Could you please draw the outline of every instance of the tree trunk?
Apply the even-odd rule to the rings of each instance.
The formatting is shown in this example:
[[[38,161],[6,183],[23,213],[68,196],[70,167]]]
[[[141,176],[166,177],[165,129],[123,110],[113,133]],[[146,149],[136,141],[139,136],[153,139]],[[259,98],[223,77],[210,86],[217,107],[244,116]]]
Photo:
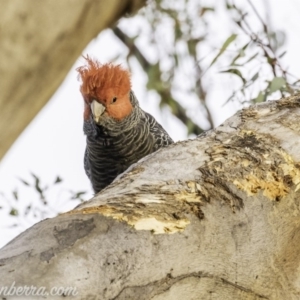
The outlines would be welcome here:
[[[145,0],[65,0],[61,1],[49,0],[0,0],[0,72],[1,76],[0,85],[0,160],[18,136],[46,103],[56,90],[86,45],[102,30],[112,25],[124,14],[134,12],[145,3]]]
[[[62,215],[40,222],[17,237],[0,251],[0,287],[25,286],[45,287],[49,293],[56,287],[74,287],[79,294],[72,299],[153,299],[157,300],[196,299],[300,299],[300,219],[299,209],[300,159],[299,126],[300,110],[300,94],[286,99],[253,106],[238,113],[219,127],[195,139],[176,143],[145,158],[116,179],[112,184],[89,201]]]

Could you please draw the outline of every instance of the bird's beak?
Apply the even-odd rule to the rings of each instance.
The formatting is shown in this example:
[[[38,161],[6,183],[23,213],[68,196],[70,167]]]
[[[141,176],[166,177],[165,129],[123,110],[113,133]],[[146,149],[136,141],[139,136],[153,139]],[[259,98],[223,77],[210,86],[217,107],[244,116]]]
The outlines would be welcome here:
[[[94,100],[91,104],[91,109],[93,116],[94,119],[96,123],[98,123],[101,116],[104,112],[105,110],[105,106],[104,106],[98,102]]]

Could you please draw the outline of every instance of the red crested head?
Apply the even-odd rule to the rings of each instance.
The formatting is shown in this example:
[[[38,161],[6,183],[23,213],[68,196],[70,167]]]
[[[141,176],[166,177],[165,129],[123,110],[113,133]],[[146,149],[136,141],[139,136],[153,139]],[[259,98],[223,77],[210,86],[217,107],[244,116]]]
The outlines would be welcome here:
[[[85,58],[88,64],[77,68],[77,70],[82,81],[80,89],[81,92],[85,101],[85,106],[84,119],[89,119],[91,112],[90,106],[93,101],[96,101],[104,106],[105,110],[104,114],[109,117],[113,118],[117,120],[121,120],[128,115],[129,115],[132,110],[132,105],[130,101],[130,95],[131,86],[130,73],[119,65],[114,65],[110,63],[102,64],[96,60],[93,60],[88,56]]]

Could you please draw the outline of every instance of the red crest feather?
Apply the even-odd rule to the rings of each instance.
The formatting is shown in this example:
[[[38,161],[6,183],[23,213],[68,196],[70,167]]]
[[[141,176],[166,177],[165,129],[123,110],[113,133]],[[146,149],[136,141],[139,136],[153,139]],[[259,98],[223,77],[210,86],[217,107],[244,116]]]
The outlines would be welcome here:
[[[87,65],[76,68],[82,81],[81,89],[81,93],[86,96],[97,97],[101,98],[106,96],[107,90],[113,88],[115,92],[119,95],[124,95],[129,92],[131,88],[130,73],[119,65],[113,65],[112,63],[102,64],[98,61],[94,60],[88,56],[83,58],[85,58],[87,62]]]

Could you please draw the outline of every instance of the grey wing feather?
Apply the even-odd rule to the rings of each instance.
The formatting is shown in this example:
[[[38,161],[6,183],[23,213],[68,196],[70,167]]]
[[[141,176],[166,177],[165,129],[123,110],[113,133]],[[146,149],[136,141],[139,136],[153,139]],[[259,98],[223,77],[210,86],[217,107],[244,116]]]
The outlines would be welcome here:
[[[84,166],[85,172],[89,179],[91,180],[91,169],[90,162],[88,158],[88,149],[85,149],[84,160]]]
[[[155,150],[159,149],[159,148],[167,146],[173,143],[174,143],[172,139],[165,130],[156,120],[153,116],[148,113],[145,113],[146,117],[147,118],[150,125],[150,131],[153,135],[155,139]]]

